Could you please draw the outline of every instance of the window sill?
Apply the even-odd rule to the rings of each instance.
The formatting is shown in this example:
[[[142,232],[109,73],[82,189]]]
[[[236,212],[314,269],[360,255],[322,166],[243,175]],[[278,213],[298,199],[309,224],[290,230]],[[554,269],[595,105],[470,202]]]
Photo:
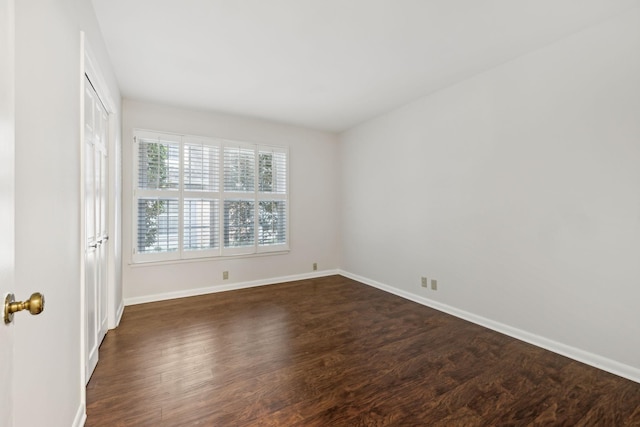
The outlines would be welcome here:
[[[134,262],[130,261],[127,266],[134,268],[143,267],[147,267],[176,264],[195,263],[241,259],[262,257],[269,256],[285,255],[290,253],[290,249],[285,250],[248,254],[224,256],[179,259],[165,260],[139,261]]]

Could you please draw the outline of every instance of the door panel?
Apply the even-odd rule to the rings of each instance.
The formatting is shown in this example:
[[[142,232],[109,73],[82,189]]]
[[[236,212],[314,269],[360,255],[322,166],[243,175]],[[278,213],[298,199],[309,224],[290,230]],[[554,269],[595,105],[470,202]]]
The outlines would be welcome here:
[[[87,364],[86,369],[86,377],[87,383],[90,378],[98,362],[98,347],[99,349],[98,334],[97,292],[96,285],[97,274],[96,269],[97,248],[88,248],[85,254],[85,294],[86,302],[85,311],[87,316],[86,323]]]
[[[85,134],[84,149],[85,157],[84,161],[85,173],[84,177],[85,183],[85,258],[84,262],[85,278],[85,303],[86,323],[85,336],[87,349],[86,360],[86,380],[88,381],[98,361],[98,346],[97,327],[98,323],[97,302],[97,248],[96,197],[95,146],[94,141],[95,125],[94,120],[95,93],[87,80],[85,86],[85,120]]]
[[[107,131],[108,117],[101,102],[97,102],[96,116],[96,138],[97,142],[96,159],[96,167],[100,169],[96,175],[97,183],[97,204],[99,207],[97,211],[97,216],[99,217],[98,240],[99,244],[97,261],[98,267],[98,340],[100,343],[106,334],[108,326],[108,318],[107,305],[108,301],[107,264],[108,246],[109,242],[108,231],[108,166]]]
[[[6,293],[14,292],[14,185],[14,94],[14,82],[13,77],[14,63],[13,54],[14,46],[12,1],[6,0],[0,0],[0,201],[0,258],[0,296],[3,304]],[[0,321],[0,384],[2,388],[0,392],[0,427],[9,427],[13,425],[12,391],[13,387],[13,368],[14,330],[13,325],[5,325],[4,321]]]

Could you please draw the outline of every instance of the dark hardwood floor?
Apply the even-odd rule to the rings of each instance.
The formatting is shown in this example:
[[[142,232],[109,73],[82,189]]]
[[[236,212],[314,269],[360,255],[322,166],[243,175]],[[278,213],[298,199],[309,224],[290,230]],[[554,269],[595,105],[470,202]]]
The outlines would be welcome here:
[[[87,388],[87,426],[509,426],[542,425],[589,426],[640,426],[640,385],[470,323],[339,276],[330,277],[127,307],[119,329],[109,332],[101,348],[99,364]]]

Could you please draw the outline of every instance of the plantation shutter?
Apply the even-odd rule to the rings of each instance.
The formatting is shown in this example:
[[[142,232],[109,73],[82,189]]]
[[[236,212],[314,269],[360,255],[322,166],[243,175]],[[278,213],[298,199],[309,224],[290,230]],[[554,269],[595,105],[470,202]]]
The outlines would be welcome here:
[[[137,215],[137,231],[136,254],[165,254],[178,251],[180,235],[180,202],[179,198],[180,172],[180,139],[167,135],[149,135],[142,133],[136,137],[137,153],[137,187],[135,191]]]
[[[135,240],[133,251],[133,262],[140,262],[237,255],[288,250],[289,197],[288,192],[288,149],[281,147],[273,147],[209,138],[166,134],[148,131],[136,130],[134,140],[134,216]]]
[[[239,146],[224,146],[224,192],[253,192],[255,187],[254,177],[255,175],[255,149]]]
[[[255,146],[248,146],[241,144],[226,143],[224,147],[224,210],[223,214],[224,228],[224,246],[226,254],[238,254],[255,252],[255,185],[256,151]]]
[[[183,190],[184,194],[183,213],[183,249],[188,255],[201,256],[209,251],[210,255],[219,255],[220,242],[219,227],[220,209],[219,205],[220,157],[220,148],[216,143],[210,140],[191,138],[185,138],[183,158]]]
[[[189,251],[215,249],[219,248],[219,234],[218,230],[219,206],[219,200],[214,200],[201,198],[199,199],[186,198],[184,201],[184,250]]]
[[[258,154],[258,180],[259,184],[258,195],[259,202],[258,223],[258,246],[265,250],[269,249],[273,250],[286,245],[287,241],[288,207],[287,186],[287,151],[283,149],[264,147],[259,147]]]

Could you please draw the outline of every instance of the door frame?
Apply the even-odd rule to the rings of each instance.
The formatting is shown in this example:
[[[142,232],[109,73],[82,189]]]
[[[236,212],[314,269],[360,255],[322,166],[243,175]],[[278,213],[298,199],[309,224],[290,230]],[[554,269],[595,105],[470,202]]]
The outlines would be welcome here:
[[[85,275],[84,261],[86,240],[85,207],[85,160],[84,89],[87,75],[105,109],[108,117],[107,153],[108,157],[108,209],[107,214],[109,241],[107,248],[107,307],[108,329],[113,329],[118,325],[124,309],[122,298],[119,302],[116,297],[119,294],[116,289],[120,282],[116,260],[121,259],[117,248],[120,243],[118,230],[119,222],[118,208],[121,204],[117,202],[118,186],[118,170],[117,151],[118,120],[116,113],[117,109],[112,94],[100,69],[96,58],[84,32],[80,30],[81,50],[80,79],[79,83],[80,91],[80,146],[81,172],[79,197],[81,202],[79,255],[80,259],[81,343],[81,390],[82,402],[86,405],[86,355],[87,351],[86,332]]]

